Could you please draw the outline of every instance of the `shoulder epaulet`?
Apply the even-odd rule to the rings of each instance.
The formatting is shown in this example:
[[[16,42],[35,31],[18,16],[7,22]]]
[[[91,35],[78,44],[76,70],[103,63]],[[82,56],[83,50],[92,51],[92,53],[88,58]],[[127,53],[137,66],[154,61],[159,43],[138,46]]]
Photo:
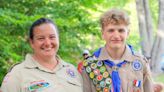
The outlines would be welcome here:
[[[146,63],[150,63],[150,58],[149,58],[145,56],[144,55],[144,59],[143,57],[144,61],[146,61]]]
[[[142,59],[147,63],[149,63],[150,59],[147,57],[139,53],[135,53],[134,55]]]
[[[136,52],[132,55],[143,58],[145,57],[141,54],[137,52]]]
[[[17,65],[21,64],[21,62],[18,62],[18,63],[11,65],[11,66],[8,70],[7,72],[9,73],[9,71],[10,73],[12,69]]]

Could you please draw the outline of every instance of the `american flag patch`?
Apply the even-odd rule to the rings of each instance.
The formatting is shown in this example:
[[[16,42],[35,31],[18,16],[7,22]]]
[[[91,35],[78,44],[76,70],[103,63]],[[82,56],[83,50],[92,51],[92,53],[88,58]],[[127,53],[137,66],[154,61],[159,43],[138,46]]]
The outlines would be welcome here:
[[[133,84],[135,87],[140,87],[141,83],[141,81],[139,80],[135,80],[134,79]]]

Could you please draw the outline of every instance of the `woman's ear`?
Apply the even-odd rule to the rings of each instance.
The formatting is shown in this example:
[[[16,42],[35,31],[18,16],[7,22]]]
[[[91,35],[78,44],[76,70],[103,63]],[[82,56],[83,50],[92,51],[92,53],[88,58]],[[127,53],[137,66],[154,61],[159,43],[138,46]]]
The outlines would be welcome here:
[[[33,48],[33,39],[29,38],[28,40],[30,44],[31,48]]]

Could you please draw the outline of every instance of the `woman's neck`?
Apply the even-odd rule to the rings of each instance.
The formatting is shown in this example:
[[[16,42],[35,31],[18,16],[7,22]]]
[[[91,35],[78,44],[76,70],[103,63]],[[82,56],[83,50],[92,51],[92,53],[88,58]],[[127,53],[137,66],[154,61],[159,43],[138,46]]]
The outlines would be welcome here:
[[[49,58],[45,57],[47,58],[36,55],[33,55],[33,58],[41,65],[46,68],[50,70],[53,70],[56,66],[58,63],[58,59],[57,61],[56,56],[50,57],[52,58],[48,57]]]

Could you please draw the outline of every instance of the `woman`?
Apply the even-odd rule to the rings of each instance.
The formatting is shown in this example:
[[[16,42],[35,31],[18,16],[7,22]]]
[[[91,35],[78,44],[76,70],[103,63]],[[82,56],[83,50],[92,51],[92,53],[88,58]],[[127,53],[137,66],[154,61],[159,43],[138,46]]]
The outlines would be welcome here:
[[[29,39],[30,45],[33,50],[33,54],[27,54],[25,59],[24,62],[13,67],[10,72],[6,75],[2,84],[1,89],[4,92],[67,92],[82,92],[82,81],[81,77],[78,72],[74,66],[63,61],[57,54],[59,47],[59,36],[58,31],[56,25],[50,20],[45,18],[41,18],[37,20],[36,20],[32,25],[29,32]]]

